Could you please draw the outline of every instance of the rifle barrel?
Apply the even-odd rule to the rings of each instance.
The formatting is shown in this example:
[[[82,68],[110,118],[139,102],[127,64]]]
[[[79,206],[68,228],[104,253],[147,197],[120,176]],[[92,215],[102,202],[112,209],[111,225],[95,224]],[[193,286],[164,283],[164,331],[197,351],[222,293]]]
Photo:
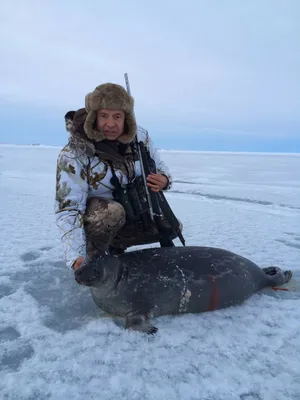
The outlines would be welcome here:
[[[151,219],[156,221],[157,225],[161,217],[160,209],[162,209],[162,213],[166,216],[169,223],[175,230],[184,247],[185,245],[185,241],[179,227],[179,222],[168,203],[163,193],[152,193],[153,203],[151,200],[151,196],[147,184],[145,172],[145,168],[147,168],[147,173],[150,173],[150,169],[145,156],[145,147],[143,141],[139,142],[136,134],[135,140],[138,151],[139,159],[146,193],[149,207],[150,215]],[[160,240],[161,246],[170,246],[174,245],[170,239],[162,237]],[[126,86],[128,94],[131,96],[131,93],[128,75],[127,73],[124,74]],[[154,214],[156,214],[156,218],[154,220]],[[141,147],[143,151],[143,156],[142,154]]]
[[[151,198],[147,184],[147,182],[144,168],[142,160],[142,157],[139,144],[138,141],[137,135],[136,134],[135,140],[138,152],[140,165],[142,177],[143,177],[144,184],[144,188],[146,193],[147,199],[149,205],[149,209],[150,215],[151,220],[154,220],[154,216],[153,209],[152,205]],[[128,93],[131,97],[131,93],[128,75],[126,72],[124,75],[125,79],[126,87]]]

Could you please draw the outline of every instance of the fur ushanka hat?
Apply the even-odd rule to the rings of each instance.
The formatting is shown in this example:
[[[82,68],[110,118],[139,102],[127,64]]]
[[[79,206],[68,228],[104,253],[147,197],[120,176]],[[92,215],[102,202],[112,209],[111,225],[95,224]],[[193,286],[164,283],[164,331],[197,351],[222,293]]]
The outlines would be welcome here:
[[[87,114],[84,124],[84,130],[88,138],[95,141],[101,141],[105,139],[104,133],[98,129],[96,121],[97,117],[97,111],[102,108],[120,109],[125,112],[125,120],[124,133],[117,139],[123,143],[129,143],[134,139],[137,129],[136,121],[134,115],[134,100],[121,85],[110,83],[106,83],[96,87],[94,91],[86,95],[85,100],[85,107]]]

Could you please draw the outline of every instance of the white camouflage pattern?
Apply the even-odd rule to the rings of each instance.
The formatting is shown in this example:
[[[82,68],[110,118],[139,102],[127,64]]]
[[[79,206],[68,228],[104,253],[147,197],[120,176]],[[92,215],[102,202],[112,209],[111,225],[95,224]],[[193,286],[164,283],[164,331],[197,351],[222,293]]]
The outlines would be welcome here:
[[[56,223],[60,230],[61,237],[66,265],[71,268],[75,260],[80,256],[86,257],[86,240],[84,228],[84,216],[86,209],[87,200],[91,197],[97,197],[113,199],[112,191],[113,187],[110,182],[112,175],[110,168],[106,165],[96,156],[88,156],[86,152],[76,152],[68,143],[59,154],[57,162],[57,179],[55,205]],[[142,140],[149,151],[151,156],[156,163],[157,173],[161,173],[167,176],[169,181],[168,186],[163,190],[169,190],[172,185],[172,178],[169,169],[161,159],[158,151],[154,148],[153,143],[146,130],[138,126],[138,141]],[[127,176],[120,170],[114,170],[121,183],[127,184]],[[136,176],[141,176],[140,164],[138,160],[135,164],[135,170]]]

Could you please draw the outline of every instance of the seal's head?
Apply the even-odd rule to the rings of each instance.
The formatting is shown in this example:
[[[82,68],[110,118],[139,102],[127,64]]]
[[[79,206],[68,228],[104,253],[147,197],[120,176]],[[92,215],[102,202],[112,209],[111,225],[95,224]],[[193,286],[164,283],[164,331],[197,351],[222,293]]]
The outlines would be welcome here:
[[[123,87],[117,84],[110,83],[106,83],[96,87],[94,91],[86,95],[85,100],[85,108],[87,115],[84,124],[84,130],[87,137],[92,140],[97,141],[101,141],[105,139],[112,140],[117,140],[123,143],[128,143],[132,141],[136,135],[137,127],[134,115],[134,100]]]
[[[120,262],[117,256],[113,256],[105,253],[96,256],[92,258],[81,267],[75,271],[75,277],[77,282],[87,286],[102,287],[106,284],[109,286],[115,283],[115,279],[116,280],[119,273]]]

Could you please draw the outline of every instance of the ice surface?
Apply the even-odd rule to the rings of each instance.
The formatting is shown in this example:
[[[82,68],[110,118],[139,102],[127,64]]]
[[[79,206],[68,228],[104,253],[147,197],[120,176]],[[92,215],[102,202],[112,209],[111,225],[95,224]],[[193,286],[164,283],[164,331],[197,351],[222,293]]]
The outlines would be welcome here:
[[[53,214],[56,158],[60,148],[42,146],[0,146],[1,230],[0,305],[0,399],[51,399],[55,400],[82,399],[239,400],[300,400],[300,300],[281,293],[275,296],[255,295],[241,306],[199,315],[169,316],[158,318],[154,324],[160,329],[155,337],[126,331],[121,324],[104,317],[91,300],[88,288],[77,285],[62,259],[62,249]],[[174,187],[167,197],[175,213],[183,223],[186,242],[191,245],[209,245],[223,247],[250,258],[261,266],[274,265],[300,271],[300,156],[168,152],[162,151],[162,156],[174,174]]]

